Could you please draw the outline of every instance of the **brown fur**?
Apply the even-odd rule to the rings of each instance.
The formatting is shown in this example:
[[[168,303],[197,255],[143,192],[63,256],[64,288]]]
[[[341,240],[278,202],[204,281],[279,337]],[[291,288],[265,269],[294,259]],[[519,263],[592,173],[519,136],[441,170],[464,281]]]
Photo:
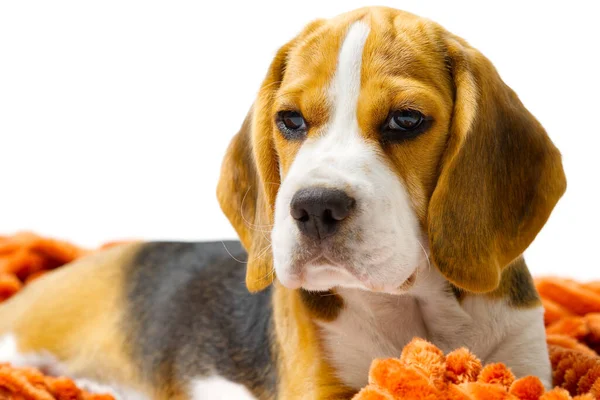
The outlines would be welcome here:
[[[556,203],[567,188],[559,153],[540,124],[524,107],[514,92],[504,84],[489,60],[460,40],[448,35],[447,44],[456,88],[455,115],[450,131],[450,138],[438,181],[430,202],[428,216],[432,261],[453,284],[472,292],[486,292],[494,289],[499,285],[502,270],[523,253],[545,223]]]
[[[274,316],[276,323],[276,343],[278,347],[279,363],[278,367],[280,380],[278,387],[279,397],[287,399],[340,399],[353,397],[354,391],[342,385],[336,377],[335,372],[323,356],[324,352],[319,339],[319,334],[313,317],[298,291],[291,291],[276,283],[274,297]]]
[[[344,307],[344,301],[342,297],[333,290],[331,290],[324,292],[312,292],[304,290],[299,290],[300,296],[310,313],[317,319],[325,321],[332,321],[336,319]]]
[[[240,131],[233,139],[223,162],[220,179],[217,190],[217,195],[222,209],[234,227],[242,243],[248,252],[246,284],[250,291],[259,291],[270,285],[274,278],[269,233],[272,223],[272,204],[267,203],[265,192],[269,185],[261,183],[258,170],[259,166],[263,164],[258,162],[254,153],[255,145],[251,136],[252,110],[245,120]],[[272,185],[278,185],[278,181],[273,181]],[[268,168],[274,168],[271,164]]]

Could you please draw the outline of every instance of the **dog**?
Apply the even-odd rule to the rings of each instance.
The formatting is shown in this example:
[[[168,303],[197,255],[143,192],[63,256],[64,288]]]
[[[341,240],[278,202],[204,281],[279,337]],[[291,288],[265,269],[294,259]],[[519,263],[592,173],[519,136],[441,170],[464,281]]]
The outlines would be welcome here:
[[[0,307],[0,333],[15,363],[42,358],[66,374],[118,387],[123,398],[160,399],[214,399],[233,389],[232,398],[285,399],[350,399],[367,381],[369,365],[374,358],[399,356],[404,345],[414,337],[426,338],[446,352],[465,345],[485,362],[504,362],[517,376],[536,375],[548,386],[552,383],[541,305],[523,256],[567,187],[559,153],[542,127],[501,79],[491,62],[469,44],[432,21],[395,9],[376,7],[356,10],[328,20],[315,20],[276,53],[250,112],[226,152],[216,193],[221,206],[242,242],[186,243],[130,243],[92,255],[38,279]]]

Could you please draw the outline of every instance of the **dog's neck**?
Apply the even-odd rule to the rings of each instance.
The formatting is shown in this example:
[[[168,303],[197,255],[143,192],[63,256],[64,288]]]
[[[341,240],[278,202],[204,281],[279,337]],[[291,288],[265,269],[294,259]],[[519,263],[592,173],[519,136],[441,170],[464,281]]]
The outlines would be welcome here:
[[[474,321],[482,326],[482,313],[495,312],[486,305],[482,307],[469,300],[466,305],[458,299],[448,283],[436,269],[428,269],[426,273],[420,275],[412,288],[405,295],[394,295],[370,292],[357,289],[335,289],[343,302],[342,310],[334,320],[317,322],[321,329],[323,343],[329,360],[340,378],[346,385],[358,389],[367,383],[368,371],[371,361],[376,358],[399,357],[404,346],[415,337],[425,338],[447,352],[463,346],[468,346],[483,357],[490,353],[489,342],[478,344],[474,337],[480,333]]]

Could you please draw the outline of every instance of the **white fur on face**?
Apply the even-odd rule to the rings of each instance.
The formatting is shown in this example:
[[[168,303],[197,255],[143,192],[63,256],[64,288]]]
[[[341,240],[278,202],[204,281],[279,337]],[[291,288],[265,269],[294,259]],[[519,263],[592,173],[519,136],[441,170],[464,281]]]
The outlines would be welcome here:
[[[292,288],[302,287],[308,290],[325,290],[335,287],[351,287],[393,293],[425,262],[425,254],[420,242],[422,234],[406,190],[400,178],[384,161],[380,149],[376,144],[368,143],[361,134],[357,119],[357,106],[361,85],[362,53],[371,28],[363,22],[356,22],[350,26],[339,53],[337,68],[329,92],[330,100],[334,107],[331,118],[323,130],[303,143],[282,183],[276,200],[274,228],[272,234],[274,261],[277,276],[283,285]],[[302,235],[290,213],[290,201],[298,190],[316,186],[342,190],[356,200],[356,207],[334,235],[317,244]]]

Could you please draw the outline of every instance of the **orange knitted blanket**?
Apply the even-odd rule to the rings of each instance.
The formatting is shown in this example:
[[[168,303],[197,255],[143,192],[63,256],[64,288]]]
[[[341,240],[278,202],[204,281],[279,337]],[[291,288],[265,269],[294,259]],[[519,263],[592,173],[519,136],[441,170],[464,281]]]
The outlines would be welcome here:
[[[395,400],[399,399],[420,400],[430,399],[465,400],[555,400],[572,399],[583,400],[600,399],[600,323],[600,282],[580,283],[568,279],[538,278],[535,283],[544,303],[547,340],[552,364],[555,389],[546,392],[537,377],[516,378],[503,364],[484,365],[466,349],[458,349],[446,355],[433,345],[421,339],[415,339],[405,347],[399,359],[374,360],[369,375],[369,385],[355,396],[354,400]],[[31,233],[21,233],[8,237],[0,237],[0,302],[12,296],[29,282],[47,272],[95,250],[87,250],[63,241],[41,237]],[[32,368],[16,368],[6,364],[0,364],[0,399],[31,400],[115,400],[111,395],[90,394],[80,389],[68,378],[47,376]]]

